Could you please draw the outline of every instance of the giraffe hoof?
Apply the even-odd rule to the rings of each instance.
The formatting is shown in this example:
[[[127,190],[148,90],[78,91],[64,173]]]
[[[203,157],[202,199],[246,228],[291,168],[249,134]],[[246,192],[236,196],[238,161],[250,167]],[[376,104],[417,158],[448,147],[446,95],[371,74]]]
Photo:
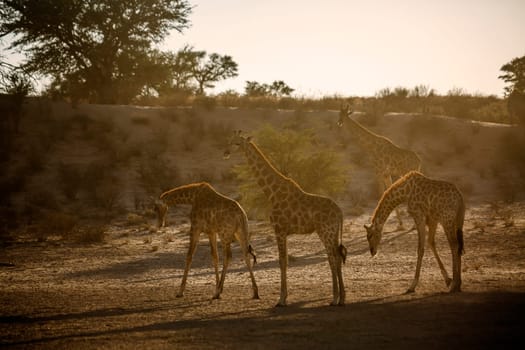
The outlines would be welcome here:
[[[287,305],[286,303],[282,303],[280,302],[276,304],[275,307],[277,308],[282,307],[286,307]]]
[[[176,296],[176,298],[182,298],[183,296],[183,294],[182,293],[178,293]]]
[[[220,299],[220,294],[216,294],[211,298],[215,300],[217,299]]]
[[[258,294],[254,294],[252,298],[252,299],[256,299],[259,300],[260,298]]]
[[[410,288],[403,294],[408,295],[406,294],[411,294],[415,293],[415,289],[414,288]]]
[[[446,278],[446,283],[447,287],[450,287],[452,280],[451,278]]]

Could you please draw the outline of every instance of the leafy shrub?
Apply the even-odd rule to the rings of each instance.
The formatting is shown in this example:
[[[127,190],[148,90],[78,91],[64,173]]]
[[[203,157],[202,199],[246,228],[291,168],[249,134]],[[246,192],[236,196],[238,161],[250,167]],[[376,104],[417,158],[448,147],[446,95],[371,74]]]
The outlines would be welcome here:
[[[277,131],[268,125],[259,130],[256,136],[257,144],[275,167],[283,174],[293,179],[307,192],[336,196],[342,192],[345,186],[348,171],[342,164],[338,156],[324,147],[317,149],[313,146],[316,142],[314,135],[309,129],[298,132],[290,130]],[[251,215],[260,216],[266,214],[269,207],[267,200],[247,164],[235,166],[234,170],[240,182],[241,201]]]

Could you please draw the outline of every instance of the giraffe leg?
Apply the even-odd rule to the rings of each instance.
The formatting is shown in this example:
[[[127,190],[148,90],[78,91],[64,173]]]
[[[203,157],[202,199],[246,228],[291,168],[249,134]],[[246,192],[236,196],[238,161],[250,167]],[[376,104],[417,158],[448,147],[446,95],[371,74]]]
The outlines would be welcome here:
[[[418,232],[418,244],[417,259],[416,270],[414,279],[412,283],[406,292],[407,293],[413,293],[419,280],[420,272],[422,263],[422,259],[424,254],[425,241],[426,231],[426,225],[424,217],[415,219]]]
[[[218,264],[219,259],[218,255],[217,242],[217,237],[216,233],[211,233],[209,234],[208,234],[210,246],[210,250],[216,279],[216,291],[217,289],[220,281],[219,277]]]
[[[452,270],[453,274],[452,281],[449,287],[449,292],[461,292],[461,256],[459,250],[459,244],[457,236],[457,230],[454,224],[444,225],[444,229],[448,240],[452,255]]]
[[[449,286],[452,280],[450,278],[438,254],[435,244],[435,235],[437,228],[437,222],[433,221],[431,221],[427,223],[428,227],[428,242],[431,249],[436,259],[444,279],[447,286]]]
[[[250,249],[248,243],[243,239],[239,239],[239,241],[244,257],[246,265],[249,271],[250,277],[252,284],[253,295],[253,299],[259,299],[258,288],[255,279],[253,271],[253,268],[250,256],[249,249]]]
[[[229,263],[232,257],[231,246],[231,242],[227,241],[229,242],[221,242],[221,243],[223,250],[223,268],[221,274],[220,281],[217,286],[216,292],[213,298],[215,299],[219,299],[223,289],[226,274],[229,264]]]
[[[192,227],[190,230],[190,243],[187,254],[186,259],[185,269],[184,272],[179,291],[176,297],[182,297],[185,289],[188,272],[190,268],[192,261],[193,256],[195,252],[198,241],[199,233],[199,231],[198,231]]]
[[[339,289],[339,301],[338,305],[341,306],[345,305],[345,297],[346,299],[345,289],[342,270],[342,264],[343,258],[339,253],[339,247],[336,247],[336,258],[337,256],[336,263],[337,273]]]
[[[276,230],[276,238],[278,247],[279,255],[279,264],[280,266],[281,280],[280,297],[277,307],[286,306],[287,304],[287,266],[288,262],[287,249],[287,239],[286,235]]]
[[[333,297],[333,301],[329,304],[332,306],[340,305],[344,305],[345,301],[345,297],[344,284],[342,277],[342,258],[339,252],[338,241],[337,237],[334,241],[330,241],[329,237],[329,233],[324,232],[319,235],[325,247],[327,254],[332,277]],[[337,236],[337,230],[336,232],[336,238]]]

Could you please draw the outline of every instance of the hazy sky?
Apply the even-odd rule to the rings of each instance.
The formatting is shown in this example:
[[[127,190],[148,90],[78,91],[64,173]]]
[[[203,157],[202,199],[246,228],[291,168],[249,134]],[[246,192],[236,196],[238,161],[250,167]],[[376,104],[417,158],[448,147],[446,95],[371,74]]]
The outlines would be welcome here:
[[[182,34],[171,35],[162,48],[176,51],[186,44],[194,45],[195,49],[230,55],[239,66],[239,76],[218,84],[214,92],[232,89],[243,93],[246,79],[269,84],[275,80],[283,80],[296,91],[297,95],[320,96],[336,94],[370,96],[382,88],[402,86],[410,88],[420,84],[428,85],[442,95],[453,88],[461,88],[470,93],[503,95],[504,82],[497,78],[501,73],[499,68],[513,58],[525,55],[525,0],[328,0],[320,1],[298,0],[189,0],[195,7],[190,18],[192,26]]]

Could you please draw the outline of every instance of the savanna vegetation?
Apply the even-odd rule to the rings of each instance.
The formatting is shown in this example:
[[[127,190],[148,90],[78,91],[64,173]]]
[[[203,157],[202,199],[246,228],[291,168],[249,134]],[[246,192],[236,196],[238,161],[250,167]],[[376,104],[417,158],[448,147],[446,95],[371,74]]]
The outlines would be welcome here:
[[[10,65],[0,55],[1,122],[1,160],[4,171],[1,184],[2,207],[13,214],[3,217],[3,231],[22,222],[31,226],[39,222],[64,222],[64,227],[73,228],[79,214],[71,215],[59,207],[71,208],[81,202],[103,211],[105,217],[117,211],[122,201],[118,168],[132,165],[137,175],[136,180],[142,192],[155,194],[171,186],[192,180],[237,179],[240,183],[240,195],[247,208],[264,207],[263,198],[241,165],[232,174],[224,173],[219,175],[199,170],[183,176],[176,159],[167,155],[174,147],[189,153],[198,151],[204,138],[215,144],[223,142],[232,128],[231,124],[206,121],[193,110],[170,112],[170,107],[192,107],[209,111],[222,107],[237,107],[243,109],[292,109],[299,118],[305,111],[337,110],[343,103],[350,102],[354,109],[364,112],[363,122],[372,125],[386,113],[392,112],[450,116],[462,119],[504,123],[523,121],[524,71],[524,57],[516,58],[502,66],[501,79],[508,83],[505,100],[494,96],[472,95],[456,87],[442,96],[428,86],[384,88],[371,97],[341,96],[304,97],[293,94],[295,90],[282,80],[266,83],[246,81],[244,92],[228,91],[214,95],[206,92],[219,81],[237,76],[238,65],[231,56],[209,52],[186,45],[177,51],[160,51],[157,47],[171,31],[182,33],[190,26],[191,4],[186,0],[152,1],[109,1],[1,0],[0,5],[0,37],[8,49],[23,52],[27,58],[17,66]],[[255,133],[259,143],[280,170],[298,181],[305,190],[335,196],[344,188],[346,170],[342,161],[319,140],[313,129],[300,128],[292,123],[279,132],[268,124]],[[117,127],[111,118],[95,118],[82,112],[73,112],[68,116],[54,116],[50,101],[67,101],[75,107],[79,103],[108,104],[128,104],[169,107],[162,113],[160,123],[144,117],[133,117],[129,122],[136,128],[154,129],[141,140]],[[100,152],[89,164],[80,164],[63,159],[50,165],[46,156],[61,144],[72,146],[76,141]],[[47,190],[31,191],[31,177],[51,167],[59,179],[56,194]],[[49,82],[38,97],[31,97],[31,104],[25,98],[35,94],[34,83],[43,79]],[[32,134],[28,141],[27,134],[19,135],[20,123],[25,116]],[[521,147],[521,139],[512,137],[505,147],[515,150]],[[14,198],[25,192],[21,211],[13,209]],[[42,223],[37,231],[65,231]],[[174,129],[185,129],[174,142]],[[506,152],[516,155],[517,163],[521,161],[521,152]],[[141,200],[135,199],[137,209]]]

